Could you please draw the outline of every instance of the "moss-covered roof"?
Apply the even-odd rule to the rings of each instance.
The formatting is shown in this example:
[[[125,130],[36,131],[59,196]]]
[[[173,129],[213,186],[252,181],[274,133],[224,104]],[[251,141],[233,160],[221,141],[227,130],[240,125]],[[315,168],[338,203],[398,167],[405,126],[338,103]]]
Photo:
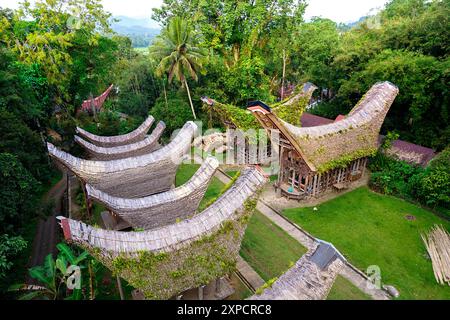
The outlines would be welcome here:
[[[382,82],[376,84],[369,90],[345,119],[325,125],[303,128],[294,125],[280,118],[272,112],[256,108],[251,109],[257,117],[265,117],[284,133],[293,145],[302,156],[312,171],[324,172],[335,168],[344,166],[353,160],[374,154],[378,147],[378,138],[380,129],[389,110],[399,91],[397,87],[389,82]]]
[[[306,83],[303,85],[298,87],[291,96],[273,105],[271,109],[273,113],[277,115],[281,119],[295,125],[300,125],[300,120],[303,113],[306,109],[313,93],[317,88],[316,86],[310,83]],[[202,101],[218,115],[222,121],[227,125],[231,123],[236,127],[244,131],[251,129],[260,130],[261,126],[251,113],[251,112],[233,105],[220,103],[212,99],[203,96]]]

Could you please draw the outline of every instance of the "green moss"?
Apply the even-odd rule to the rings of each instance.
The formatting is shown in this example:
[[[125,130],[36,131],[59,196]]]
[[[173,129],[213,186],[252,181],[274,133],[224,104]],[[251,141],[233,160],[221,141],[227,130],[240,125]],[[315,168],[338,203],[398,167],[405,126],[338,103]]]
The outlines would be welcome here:
[[[271,279],[262,286],[255,291],[256,296],[257,295],[261,295],[264,291],[265,290],[272,287],[272,286],[278,279],[279,278],[274,278],[272,279]]]
[[[318,168],[318,173],[322,173],[338,168],[344,168],[348,166],[351,162],[361,158],[367,157],[371,157],[375,155],[377,151],[377,149],[372,148],[368,148],[366,149],[362,149],[347,155],[345,155],[339,158],[328,162],[322,165]]]
[[[216,102],[211,108],[218,114],[222,121],[229,122],[233,123],[236,127],[244,131],[252,129],[257,130],[261,128],[257,120],[250,111],[240,108],[236,106],[227,104],[223,104]]]
[[[245,229],[250,217],[253,213],[257,201],[253,199],[246,201],[237,220],[225,220],[218,230],[191,243],[187,246],[173,252],[155,253],[144,251],[140,252],[133,256],[122,254],[114,258],[109,258],[96,249],[89,251],[96,252],[95,256],[112,270],[113,274],[118,275],[128,281],[132,286],[141,290],[148,299],[167,299],[185,290],[207,284],[216,279],[235,270],[236,261],[235,257]]]
[[[310,95],[301,97],[295,103],[291,104],[286,104],[287,101],[277,104],[272,107],[272,111],[276,116],[285,121],[293,125],[300,126],[301,124],[301,117],[305,110],[307,106],[310,99]]]

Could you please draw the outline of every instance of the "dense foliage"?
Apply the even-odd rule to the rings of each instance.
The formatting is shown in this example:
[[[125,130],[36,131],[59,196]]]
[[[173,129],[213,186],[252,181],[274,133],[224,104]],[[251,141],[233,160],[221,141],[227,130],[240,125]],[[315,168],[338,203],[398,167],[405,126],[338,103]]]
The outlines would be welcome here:
[[[320,17],[304,22],[305,0],[222,1],[218,0],[164,0],[161,8],[154,9],[152,17],[163,26],[162,34],[150,47],[147,54],[134,50],[131,38],[116,35],[111,29],[111,16],[102,7],[99,0],[37,0],[31,4],[26,1],[15,11],[0,8],[0,169],[2,184],[0,188],[0,275],[14,267],[14,260],[24,247],[23,230],[33,224],[39,210],[42,194],[50,185],[55,169],[46,153],[45,142],[50,141],[75,154],[82,154],[73,141],[76,126],[80,126],[96,134],[105,135],[123,134],[134,129],[150,114],[167,125],[166,137],[196,116],[214,126],[225,119],[239,124],[243,128],[253,128],[258,125],[254,117],[245,110],[246,103],[260,99],[278,110],[280,116],[295,124],[309,101],[302,101],[292,109],[282,107],[285,90],[310,81],[320,88],[314,95],[321,102],[311,112],[330,118],[347,113],[376,81],[392,81],[401,90],[384,123],[383,133],[396,131],[401,139],[445,151],[425,169],[389,159],[380,153],[372,162],[371,168],[374,172],[371,183],[376,190],[413,200],[438,210],[449,208],[449,142],[450,138],[448,86],[449,80],[449,33],[450,1],[392,0],[375,16],[363,18],[356,24],[344,26]],[[91,114],[80,111],[82,101],[102,94],[111,84],[115,85],[101,113]],[[207,96],[217,101],[216,107],[225,106],[221,109],[201,108],[201,96]]]
[[[449,27],[450,1],[400,0],[392,0],[387,4],[385,9],[375,16],[364,20],[357,26],[339,35],[337,26],[319,19],[307,24],[312,26],[301,28],[300,35],[304,34],[299,45],[301,65],[310,80],[320,87],[330,89],[332,100],[318,107],[315,113],[332,118],[340,114],[346,114],[364,93],[377,81],[391,81],[399,87],[400,93],[390,111],[383,128],[384,131],[397,130],[401,138],[418,144],[435,148],[441,150],[448,145],[450,137],[448,87],[449,49],[450,31]]]
[[[450,205],[450,149],[447,148],[433,160],[427,168],[424,168],[386,157],[382,152],[378,153],[372,160],[369,167],[373,171],[370,183],[372,188],[382,193],[401,197],[410,200],[419,202],[423,205],[431,208],[449,215]]]

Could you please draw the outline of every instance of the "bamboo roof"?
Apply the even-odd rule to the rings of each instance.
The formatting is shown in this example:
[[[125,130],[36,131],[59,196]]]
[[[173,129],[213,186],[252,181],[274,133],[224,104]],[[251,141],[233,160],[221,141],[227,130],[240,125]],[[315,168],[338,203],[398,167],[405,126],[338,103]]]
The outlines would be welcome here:
[[[113,196],[133,198],[146,196],[160,192],[169,190],[174,183],[176,171],[183,158],[190,150],[191,143],[194,137],[197,133],[198,127],[194,122],[187,122],[174,139],[169,144],[158,150],[151,153],[131,158],[117,160],[103,161],[96,161],[81,159],[73,156],[63,151],[58,149],[51,143],[47,143],[50,156],[66,167],[86,183]]]
[[[374,85],[365,95],[345,119],[328,124],[312,127],[297,127],[279,118],[271,111],[258,106],[249,108],[264,127],[269,130],[276,129],[280,131],[302,157],[312,171],[327,171],[333,164],[346,160],[350,161],[373,154],[378,148],[378,138],[380,129],[389,110],[399,91],[397,87],[389,82],[381,82]]]
[[[341,258],[330,259],[329,254],[323,252],[329,250],[328,244],[321,243],[315,246],[298,260],[296,264],[272,284],[271,287],[264,290],[262,294],[253,296],[248,300],[324,300],[328,295],[341,269],[345,265]],[[332,252],[339,256],[341,255],[337,252]]]
[[[209,183],[219,165],[219,161],[213,157],[208,157],[203,163],[199,169],[187,183],[177,188],[165,192],[142,198],[121,198],[112,196],[89,185],[86,185],[87,192],[90,197],[102,203],[109,209],[136,228],[150,229],[174,223],[178,220],[184,220],[194,214],[207,189]]]
[[[159,140],[166,127],[165,123],[161,121],[158,124],[151,134],[143,140],[131,144],[112,147],[101,147],[93,144],[75,135],[75,141],[87,150],[90,155],[92,160],[114,160],[137,156],[146,154],[156,150],[156,149],[160,148]]]
[[[112,256],[117,256],[124,254],[133,256],[141,252],[148,251],[158,253],[178,250],[219,230],[224,222],[238,218],[235,213],[242,209],[247,199],[255,195],[259,188],[263,186],[266,179],[263,173],[256,168],[247,168],[233,186],[214,203],[201,213],[181,222],[168,225],[162,227],[141,232],[122,232],[98,229],[78,221],[60,217],[65,239],[81,246],[107,253]]]
[[[113,147],[126,145],[134,143],[143,140],[147,134],[151,127],[154,122],[154,118],[150,115],[137,129],[129,133],[124,135],[112,136],[99,136],[91,133],[81,128],[77,127],[75,132],[80,136],[88,140],[93,144],[102,147]]]

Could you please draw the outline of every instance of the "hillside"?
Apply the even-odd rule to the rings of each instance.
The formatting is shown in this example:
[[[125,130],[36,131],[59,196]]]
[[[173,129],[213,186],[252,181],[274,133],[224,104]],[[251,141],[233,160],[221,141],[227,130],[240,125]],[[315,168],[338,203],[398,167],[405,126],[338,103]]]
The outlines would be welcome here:
[[[136,18],[122,16],[114,17],[114,18],[120,21],[114,22],[111,26],[114,31],[121,35],[128,36],[132,41],[133,47],[136,48],[148,47],[151,43],[154,38],[160,33],[160,29],[156,27],[156,23],[155,23],[150,19]]]

